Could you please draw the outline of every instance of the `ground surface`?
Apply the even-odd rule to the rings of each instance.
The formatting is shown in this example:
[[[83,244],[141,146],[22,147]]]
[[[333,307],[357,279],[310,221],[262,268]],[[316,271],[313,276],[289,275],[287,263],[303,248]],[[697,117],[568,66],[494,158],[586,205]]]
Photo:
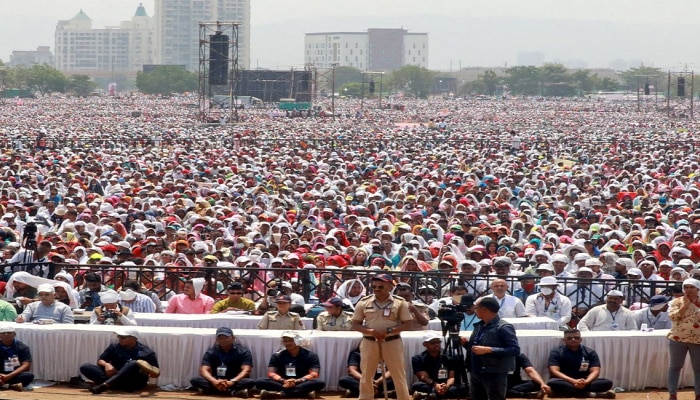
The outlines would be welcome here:
[[[191,392],[169,392],[158,390],[147,391],[132,394],[119,392],[108,392],[95,397],[86,390],[72,388],[61,385],[46,387],[20,393],[12,391],[0,391],[0,400],[30,399],[37,400],[74,400],[88,398],[96,398],[142,399],[147,398],[181,400],[205,400],[222,399],[222,397],[204,396]],[[626,400],[665,400],[669,397],[664,390],[652,390],[644,392],[618,393],[617,399]],[[320,400],[331,400],[340,399],[341,392],[330,392],[324,393]],[[692,390],[686,390],[678,394],[679,400],[695,400]]]

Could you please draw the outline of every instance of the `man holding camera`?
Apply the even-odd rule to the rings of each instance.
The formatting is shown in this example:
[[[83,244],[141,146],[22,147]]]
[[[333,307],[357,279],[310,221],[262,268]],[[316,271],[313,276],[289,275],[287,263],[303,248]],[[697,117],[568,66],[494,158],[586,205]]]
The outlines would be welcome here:
[[[137,325],[132,312],[128,307],[118,304],[119,297],[116,291],[112,290],[108,290],[99,294],[102,305],[95,308],[90,318],[90,324],[115,325],[123,325],[130,326]]]

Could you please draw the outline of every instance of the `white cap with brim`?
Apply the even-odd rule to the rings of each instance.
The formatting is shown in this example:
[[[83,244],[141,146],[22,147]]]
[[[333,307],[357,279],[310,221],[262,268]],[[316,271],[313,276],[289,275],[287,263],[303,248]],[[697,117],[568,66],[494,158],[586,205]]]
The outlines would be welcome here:
[[[139,332],[134,329],[125,328],[121,328],[114,331],[114,333],[118,336],[129,336],[133,337],[137,339],[139,338]]]
[[[624,293],[618,290],[610,290],[607,294],[608,297],[612,296],[615,297],[620,297],[624,298]]]
[[[0,328],[0,333],[13,333],[16,331],[14,326],[12,325],[1,325]]]
[[[423,343],[430,342],[434,340],[442,340],[442,336],[435,332],[429,332],[423,335]]]
[[[52,284],[46,283],[42,284],[40,284],[37,288],[37,293],[51,293],[51,294],[55,293],[55,290]]]

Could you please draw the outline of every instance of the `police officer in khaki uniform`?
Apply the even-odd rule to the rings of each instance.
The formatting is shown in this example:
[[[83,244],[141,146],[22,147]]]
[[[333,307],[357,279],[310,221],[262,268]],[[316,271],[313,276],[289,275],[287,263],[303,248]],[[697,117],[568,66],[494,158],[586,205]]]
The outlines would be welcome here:
[[[387,274],[379,274],[372,278],[371,287],[375,294],[363,297],[356,305],[352,321],[353,329],[363,334],[363,339],[360,344],[361,360],[361,371],[375,371],[380,360],[379,347],[381,343],[384,360],[388,369],[392,375],[398,400],[409,400],[409,394],[406,377],[406,371],[403,346],[400,336],[400,332],[410,329],[412,318],[407,302],[400,297],[391,295],[394,283],[393,278]],[[360,400],[368,400],[374,398],[373,374],[363,374],[360,384]]]
[[[410,284],[401,282],[397,284],[394,290],[394,295],[398,296],[408,302],[409,310],[413,318],[409,330],[426,330],[430,319],[430,308],[418,300],[414,300],[414,296]]]
[[[301,330],[305,329],[300,315],[297,313],[289,311],[291,304],[291,297],[287,295],[277,296],[275,301],[277,306],[277,311],[269,311],[264,314],[258,326],[259,329],[292,330]]]
[[[333,297],[326,302],[319,304],[326,309],[317,316],[317,330],[326,331],[348,331],[352,330],[352,321],[353,313],[342,309],[343,301],[338,297]]]

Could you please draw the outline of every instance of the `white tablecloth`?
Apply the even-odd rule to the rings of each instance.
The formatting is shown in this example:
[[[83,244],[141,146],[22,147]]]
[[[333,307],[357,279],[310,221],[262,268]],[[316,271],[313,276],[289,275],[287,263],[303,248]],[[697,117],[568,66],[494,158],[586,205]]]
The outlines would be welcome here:
[[[514,325],[515,330],[558,330],[558,325],[556,321],[546,317],[524,317],[522,318],[506,318],[505,320]],[[434,319],[429,321],[427,329],[439,331],[441,330],[441,323],[439,319]]]
[[[638,390],[647,387],[665,387],[668,362],[666,331],[642,332],[583,332],[584,344],[596,350],[601,358],[602,368],[601,376],[613,380],[614,384],[629,390]],[[17,338],[30,346],[33,357],[33,371],[38,379],[65,381],[78,374],[80,365],[87,362],[94,363],[103,350],[115,338],[112,327],[100,325],[51,325],[17,324]],[[156,382],[160,385],[188,386],[190,377],[197,376],[201,358],[206,349],[214,344],[215,330],[210,328],[178,328],[168,329],[141,326],[136,328],[139,332],[141,341],[153,349],[157,354],[161,368],[161,375]],[[338,390],[338,378],[346,374],[347,354],[360,343],[361,337],[358,332],[336,332],[302,331],[302,335],[310,338],[310,349],[318,354],[321,364],[321,376],[327,383],[327,390]],[[271,330],[236,330],[237,341],[251,350],[254,358],[253,378],[264,377],[270,356],[281,348],[280,339],[281,331]],[[536,369],[547,379],[546,365],[549,352],[561,343],[562,333],[558,331],[521,330],[518,334],[522,352],[528,355]],[[408,377],[412,375],[409,357],[423,351],[422,338],[425,332],[404,332],[402,336]],[[692,369],[688,360],[681,375],[681,383],[686,386],[693,386]]]
[[[181,327],[202,328],[217,328],[223,326],[227,326],[233,329],[257,329],[262,316],[252,315],[207,314],[174,314],[152,313],[134,313],[134,317],[139,326]],[[313,318],[301,318],[306,329],[313,329]]]

